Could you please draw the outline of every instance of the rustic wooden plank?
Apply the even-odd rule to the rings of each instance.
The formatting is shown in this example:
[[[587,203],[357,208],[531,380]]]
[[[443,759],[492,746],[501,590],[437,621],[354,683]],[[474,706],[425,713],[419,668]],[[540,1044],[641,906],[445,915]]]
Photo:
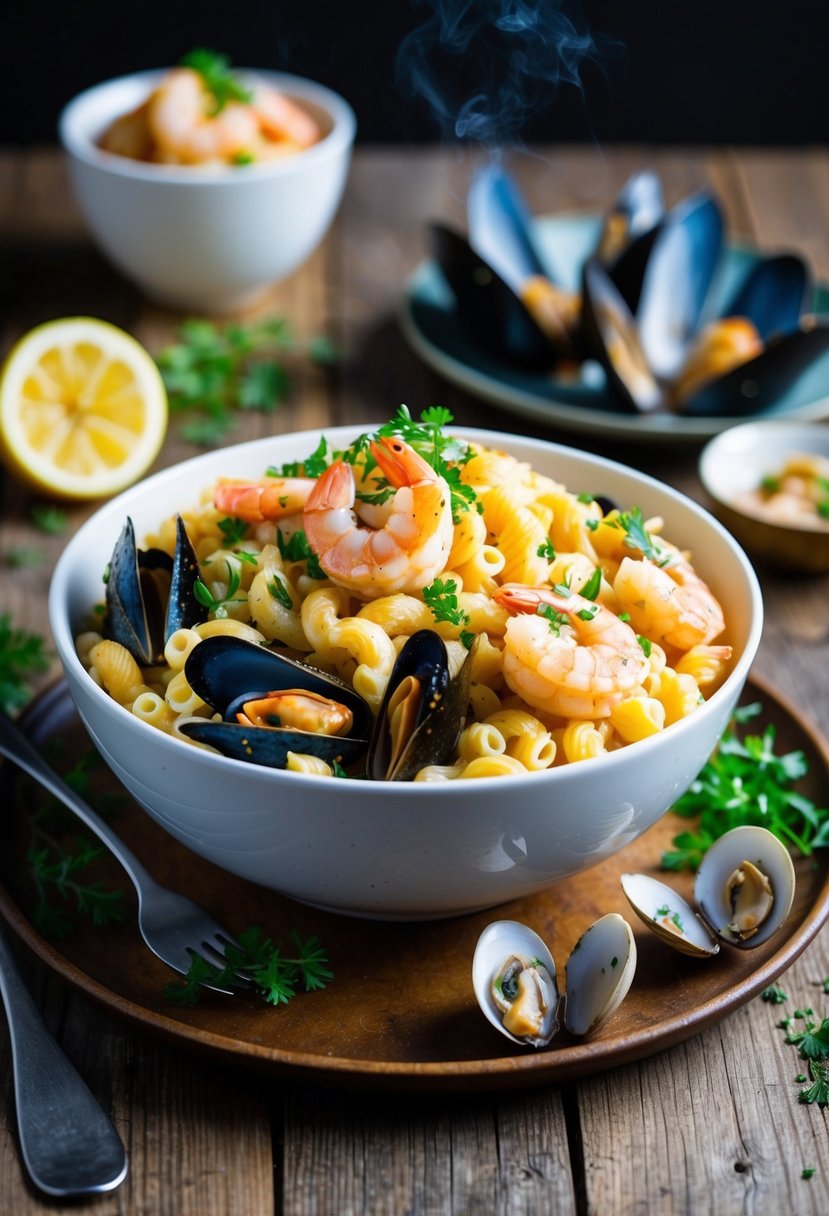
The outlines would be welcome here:
[[[567,1135],[559,1090],[471,1102],[426,1098],[403,1103],[387,1097],[346,1097],[313,1091],[291,1095],[286,1102],[282,1188],[283,1216],[357,1216],[368,1211],[374,1216],[395,1216],[402,1211],[423,1216],[460,1216],[479,1211],[499,1216],[564,1216],[575,1211],[574,1185],[567,1146]]]
[[[27,979],[49,1027],[112,1119],[127,1148],[131,1168],[125,1182],[113,1195],[76,1201],[74,1211],[94,1211],[102,1216],[241,1216],[269,1216],[274,1210],[270,1116],[265,1097],[254,1079],[186,1056],[132,1031],[59,983],[39,966],[24,962]],[[18,1159],[11,1104],[11,1081],[9,1055],[4,1024],[0,1041],[0,1212],[23,1216],[36,1216],[54,1209],[54,1202],[33,1193]]]

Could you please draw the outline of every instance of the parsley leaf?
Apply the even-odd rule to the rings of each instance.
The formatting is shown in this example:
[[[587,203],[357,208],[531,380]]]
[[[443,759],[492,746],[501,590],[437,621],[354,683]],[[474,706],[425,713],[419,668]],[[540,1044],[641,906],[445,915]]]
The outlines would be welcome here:
[[[770,985],[761,992],[761,999],[766,1002],[773,1004],[781,1004],[786,1002],[790,999],[788,995],[781,987],[774,985]]]
[[[538,545],[536,552],[537,556],[545,558],[552,562],[555,558],[555,550],[551,541],[548,538],[547,540]]]
[[[817,1103],[821,1107],[829,1106],[829,1076],[826,1065],[820,1061],[810,1060],[810,1072],[813,1082],[809,1088],[801,1091],[798,1096],[799,1102],[807,1104]]]
[[[301,982],[306,992],[321,990],[334,978],[324,949],[318,936],[312,935],[305,940],[295,931],[291,932],[293,956],[285,957],[280,949],[264,936],[260,927],[254,926],[236,935],[240,947],[227,945],[224,952],[227,961],[224,967],[213,966],[195,955],[183,981],[166,985],[165,994],[169,1000],[182,1005],[194,1005],[200,999],[203,982],[215,983],[225,987],[242,987],[239,973],[248,977],[267,1002],[274,1005],[287,1004],[296,994]]]
[[[458,605],[457,592],[458,588],[455,580],[449,578],[445,581],[438,577],[430,585],[423,588],[422,592],[425,604],[429,607],[436,622],[446,622],[455,626],[469,624],[471,617]]]
[[[447,483],[450,490],[453,521],[458,523],[462,514],[473,506],[480,507],[474,489],[462,482],[459,465],[467,463],[475,453],[465,442],[445,433],[443,428],[454,420],[450,411],[442,407],[430,407],[421,412],[420,422],[414,421],[407,406],[401,404],[391,421],[381,426],[376,433],[379,437],[398,436],[414,448]],[[366,434],[359,437],[344,456],[353,464],[360,455],[366,460],[366,470],[370,471],[373,464],[367,449],[372,437]]]
[[[225,544],[230,547],[238,543],[245,537],[248,525],[245,521],[239,518],[227,517],[218,521],[218,526],[223,535]]]
[[[252,101],[252,93],[241,84],[230,72],[230,60],[228,56],[206,48],[196,48],[184,55],[180,61],[181,66],[189,67],[200,75],[206,89],[213,95],[213,115],[218,114],[231,101],[246,103]]]
[[[286,540],[279,529],[277,532],[277,543],[280,553],[284,560],[293,562],[298,561],[306,561],[308,576],[314,579],[323,580],[327,578],[319,563],[317,556],[311,547],[304,530],[298,529]]]
[[[61,535],[67,530],[69,518],[67,512],[59,508],[46,504],[35,504],[30,511],[31,517],[35,525],[41,532],[51,535]]]
[[[760,734],[746,734],[741,740],[736,727],[761,711],[755,704],[742,707],[720,741],[716,750],[687,791],[674,806],[675,813],[686,818],[697,817],[696,831],[680,833],[673,841],[674,849],[663,855],[662,866],[668,869],[696,868],[704,852],[715,839],[738,825],[755,825],[765,827],[787,844],[809,857],[815,848],[829,846],[829,808],[818,807],[807,797],[792,787],[807,772],[807,760],[802,750],[781,754],[775,752],[776,734],[774,724],[768,724]]]
[[[805,1021],[805,1029],[801,1032],[787,1033],[786,1042],[798,1046],[800,1057],[812,1060],[824,1060],[829,1059],[829,1018],[823,1020],[818,1027],[815,1022],[809,1020]]]

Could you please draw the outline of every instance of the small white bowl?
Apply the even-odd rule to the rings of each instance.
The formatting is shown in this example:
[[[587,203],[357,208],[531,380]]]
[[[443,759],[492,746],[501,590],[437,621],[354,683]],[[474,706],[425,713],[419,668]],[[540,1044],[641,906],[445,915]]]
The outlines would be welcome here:
[[[332,779],[271,770],[192,748],[144,723],[113,701],[89,676],[75,653],[74,638],[102,593],[102,573],[127,515],[132,516],[139,539],[168,515],[193,503],[216,476],[260,477],[269,465],[300,459],[317,447],[318,433],[276,436],[202,455],[150,477],[100,508],[70,540],[54,572],[48,609],[57,649],[78,711],[107,763],[145,810],[177,839],[224,869],[309,904],[360,916],[390,919],[427,919],[464,913],[531,894],[618,851],[652,825],[691,784],[730,719],[759,643],[763,616],[759,584],[742,550],[708,513],[676,491],[619,464],[561,446],[485,431],[463,430],[467,437],[511,452],[574,491],[608,495],[622,505],[664,517],[666,536],[692,553],[694,564],[722,603],[735,656],[732,672],[716,693],[688,717],[655,736],[597,759],[533,775],[432,784]],[[358,433],[354,427],[325,432],[335,449],[345,447]]]
[[[260,79],[296,99],[317,118],[324,133],[317,145],[277,161],[234,168],[155,165],[129,159],[102,150],[98,143],[112,120],[138,106],[160,80],[164,72],[148,70],[93,86],[70,101],[59,117],[59,131],[76,197],[94,239],[109,259],[147,294],[168,306],[208,313],[234,312],[251,305],[269,285],[286,277],[308,257],[327,232],[343,192],[356,128],[354,112],[340,96],[320,84],[290,75],[265,71],[239,72],[240,79]]]
[[[777,473],[789,455],[802,452],[829,457],[829,425],[769,420],[743,424],[723,432],[708,443],[701,454],[699,466],[700,478],[718,517],[753,557],[770,565],[802,573],[829,573],[829,528],[791,522],[780,523],[750,513],[740,502],[741,496],[757,488],[764,476]]]

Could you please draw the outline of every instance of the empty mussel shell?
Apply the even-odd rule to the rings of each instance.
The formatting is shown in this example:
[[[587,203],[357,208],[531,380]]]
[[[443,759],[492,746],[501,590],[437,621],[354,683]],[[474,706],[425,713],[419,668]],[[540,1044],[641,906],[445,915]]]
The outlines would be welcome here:
[[[447,226],[437,223],[430,225],[431,248],[433,256],[455,297],[459,317],[470,336],[480,344],[489,355],[535,370],[549,370],[556,361],[557,351],[517,294],[489,263],[473,250],[465,238]]]
[[[178,628],[188,628],[207,619],[208,611],[196,598],[193,587],[200,574],[198,560],[181,518],[177,517],[176,545],[173,558],[163,551],[155,549],[141,550],[137,548],[132,520],[128,517],[117,541],[110,560],[106,588],[107,617],[105,624],[105,634],[125,647],[141,666],[147,666],[161,660],[166,642]]]
[[[526,925],[516,921],[502,920],[490,924],[480,936],[473,956],[472,973],[473,990],[481,1010],[494,1027],[516,1044],[538,1047],[546,1046],[558,1029],[559,995],[556,982],[556,968],[548,947],[538,935]]]

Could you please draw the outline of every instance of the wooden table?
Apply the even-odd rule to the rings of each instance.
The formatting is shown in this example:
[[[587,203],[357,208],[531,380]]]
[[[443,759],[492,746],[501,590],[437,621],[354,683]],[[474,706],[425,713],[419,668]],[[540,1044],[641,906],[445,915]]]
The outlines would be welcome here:
[[[682,1046],[640,1063],[562,1087],[465,1099],[395,1099],[279,1084],[196,1061],[128,1028],[22,958],[50,1026],[117,1123],[132,1158],[129,1179],[115,1195],[76,1205],[74,1211],[211,1216],[485,1213],[824,1213],[829,1211],[829,1144],[825,1111],[796,1102],[798,1061],[775,1027],[780,1012],[759,1000]],[[424,252],[423,220],[443,216],[460,222],[469,165],[458,151],[388,148],[358,152],[339,218],[324,245],[292,279],[274,290],[263,311],[285,313],[302,336],[326,331],[347,353],[337,373],[301,367],[293,401],[271,417],[253,413],[241,419],[233,438],[328,425],[382,420],[402,401],[415,410],[440,402],[460,421],[584,445],[580,437],[537,428],[465,397],[426,370],[402,342],[394,316],[402,283]],[[602,208],[630,171],[647,163],[661,170],[669,201],[708,182],[726,206],[730,232],[769,248],[799,249],[821,277],[829,278],[829,153],[648,151],[555,148],[518,166],[531,205],[537,212]],[[147,304],[93,251],[73,206],[58,156],[49,149],[0,157],[0,347],[4,352],[20,332],[52,316],[93,313],[129,329],[154,353],[170,339],[180,318]],[[818,724],[829,718],[829,579],[798,580],[762,572],[768,624],[755,668],[772,679]],[[33,496],[3,476],[0,551],[34,544],[49,556],[42,564],[13,572],[2,565],[0,606],[18,624],[48,634],[45,592],[62,540],[37,533],[30,519]],[[16,1153],[8,1046],[0,1040],[0,1212],[23,1216],[52,1208],[27,1188]],[[693,451],[605,445],[598,450],[636,465],[701,499]],[[829,1003],[818,982],[829,973],[829,943],[825,931],[782,981],[795,1000],[825,1016]],[[171,463],[193,452],[172,430],[158,463]],[[89,513],[80,506],[69,513],[72,527]]]

